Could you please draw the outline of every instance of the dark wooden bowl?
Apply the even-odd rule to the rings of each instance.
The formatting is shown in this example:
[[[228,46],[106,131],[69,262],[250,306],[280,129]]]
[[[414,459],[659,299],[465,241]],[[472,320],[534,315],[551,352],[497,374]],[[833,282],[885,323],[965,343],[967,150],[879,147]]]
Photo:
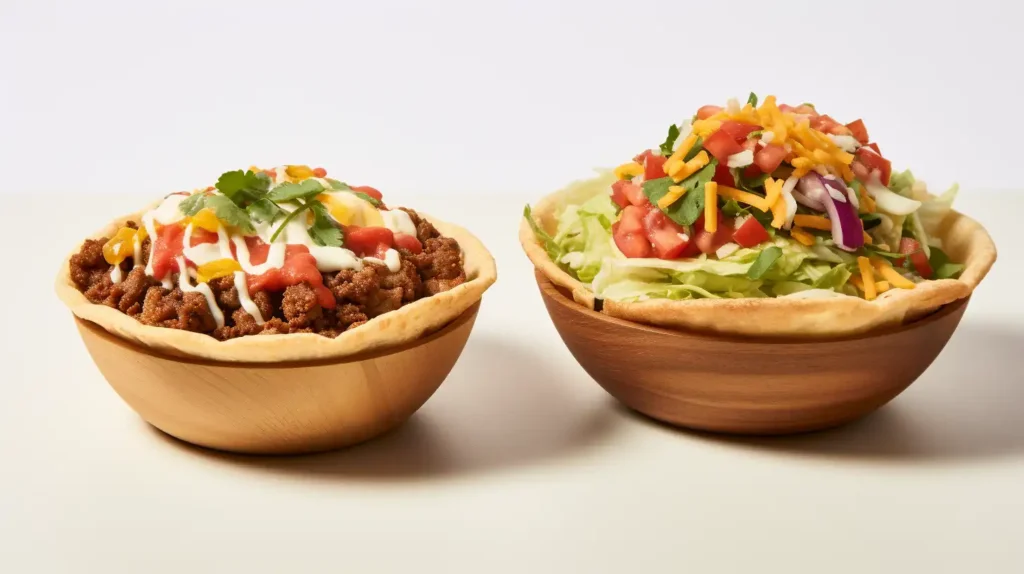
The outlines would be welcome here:
[[[722,433],[762,435],[799,433],[835,427],[863,417],[889,402],[918,378],[937,357],[957,327],[970,299],[959,300],[916,322],[893,329],[849,338],[812,341],[755,339],[670,330],[617,319],[581,306],[538,272],[537,281],[549,315],[566,346],[586,372],[617,400],[645,415],[676,426]]]

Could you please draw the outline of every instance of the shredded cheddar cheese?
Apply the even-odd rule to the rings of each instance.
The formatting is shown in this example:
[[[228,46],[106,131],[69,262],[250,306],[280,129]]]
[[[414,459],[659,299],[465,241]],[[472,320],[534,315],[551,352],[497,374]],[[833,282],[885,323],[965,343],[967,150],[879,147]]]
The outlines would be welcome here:
[[[763,212],[768,211],[770,206],[766,204],[766,198],[760,196],[749,192],[726,186],[717,186],[717,195],[723,197],[737,201],[737,202],[753,206]]]
[[[858,268],[860,272],[860,278],[863,285],[863,291],[866,299],[871,300],[875,299],[878,293],[875,284],[873,269],[871,263],[867,257],[861,256],[857,258]]]
[[[911,281],[904,277],[891,266],[880,258],[874,258],[872,262],[875,268],[885,280],[889,282],[892,287],[904,289],[913,289],[916,285]]]
[[[664,210],[680,199],[687,191],[687,188],[679,186],[670,186],[667,193],[663,197],[658,200],[657,204],[660,209]]]
[[[800,227],[826,231],[831,231],[832,227],[832,222],[828,219],[824,217],[813,215],[797,214],[794,218],[794,224]]]
[[[704,188],[705,198],[705,230],[712,233],[717,232],[718,214],[718,184],[712,181],[705,184]]]
[[[701,150],[695,157],[683,164],[681,168],[669,173],[674,182],[680,182],[704,167],[710,162],[710,158],[706,151]]]
[[[616,178],[620,180],[632,179],[634,177],[644,173],[644,167],[636,162],[629,162],[619,166],[614,170]]]
[[[814,236],[799,227],[794,227],[790,232],[791,237],[800,243],[806,246],[813,246],[815,242]]]
[[[883,293],[887,291],[891,288],[889,283],[885,281],[879,281],[875,283],[875,287],[878,293]]]

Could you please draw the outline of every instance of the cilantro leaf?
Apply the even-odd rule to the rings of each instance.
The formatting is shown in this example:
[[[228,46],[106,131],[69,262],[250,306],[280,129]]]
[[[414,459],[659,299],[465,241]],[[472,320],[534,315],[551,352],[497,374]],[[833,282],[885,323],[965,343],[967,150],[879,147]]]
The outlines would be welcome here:
[[[314,214],[314,221],[312,226],[308,229],[308,233],[315,243],[324,246],[339,247],[343,245],[343,235],[341,231],[330,216],[328,210],[321,202],[311,199],[308,203],[310,211]]]
[[[709,164],[700,170],[677,184],[669,177],[660,178],[643,182],[643,192],[654,205],[668,192],[668,188],[674,185],[681,186],[687,190],[684,196],[670,206],[664,211],[668,217],[678,224],[686,226],[692,225],[701,215],[704,210],[704,185],[713,178],[717,164],[717,160],[712,160]]]
[[[352,188],[347,184],[338,180],[330,178],[325,178],[326,181],[331,185],[332,189],[337,190],[343,190],[348,191]]]
[[[213,195],[206,197],[205,206],[212,209],[217,217],[219,219],[225,223],[237,227],[246,233],[251,233],[255,231],[250,218],[247,212],[232,201],[229,197],[222,195]]]
[[[361,192],[353,192],[356,196],[370,203],[375,207],[379,207],[381,204],[381,202],[375,198],[365,193]]]
[[[749,212],[749,208],[743,206],[733,199],[728,199],[721,209],[722,214],[729,217],[736,217],[747,214]]]
[[[295,201],[298,200],[309,199],[324,191],[324,187],[319,181],[312,179],[307,179],[298,184],[289,182],[284,183],[274,188],[267,194],[267,198],[275,202]]]
[[[695,141],[693,146],[685,156],[683,159],[684,162],[693,159],[703,148],[702,146],[703,142],[703,138],[698,136]]]
[[[744,177],[741,168],[730,168],[730,172],[733,177],[736,187],[742,190],[762,194],[764,193],[764,183],[770,175],[763,173],[752,178],[748,178]]]
[[[250,170],[244,171],[237,170],[223,173],[218,180],[215,186],[223,195],[227,197],[239,207],[243,207],[249,203],[257,201],[264,196],[270,184],[270,178],[262,173],[256,173]]]
[[[750,279],[756,280],[762,277],[775,263],[782,255],[782,249],[777,246],[770,246],[762,251],[748,270],[747,275]]]
[[[661,144],[660,148],[662,156],[667,157],[671,155],[673,150],[673,147],[680,134],[679,127],[672,123],[668,129],[668,133],[665,141]]]
[[[205,205],[206,195],[202,192],[191,195],[179,204],[179,210],[185,215],[191,217],[200,211]]]
[[[758,99],[757,95],[753,92],[750,92],[750,93],[748,97],[747,103],[754,107],[757,107]]]
[[[267,223],[273,223],[279,217],[284,216],[284,211],[268,198],[264,198],[249,205],[246,210],[252,219]]]
[[[309,202],[303,203],[296,209],[289,213],[277,228],[271,237],[269,242],[273,243],[281,233],[293,219],[310,207],[313,202]]]
[[[933,270],[935,279],[945,279],[956,278],[965,269],[964,265],[951,262],[947,254],[938,247],[930,246],[930,253],[929,264]]]

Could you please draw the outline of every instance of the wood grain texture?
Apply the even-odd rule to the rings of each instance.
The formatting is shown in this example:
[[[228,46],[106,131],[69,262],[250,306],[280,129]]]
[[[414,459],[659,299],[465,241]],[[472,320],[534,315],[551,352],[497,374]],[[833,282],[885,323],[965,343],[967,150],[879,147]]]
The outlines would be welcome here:
[[[397,347],[343,359],[286,363],[232,363],[174,357],[157,353],[119,338],[92,323],[75,318],[86,347],[104,377],[125,402],[151,425],[186,442],[218,450],[258,454],[297,454],[335,449],[368,440],[400,425],[428,400],[448,375],[460,355],[472,329],[479,307],[479,302],[441,330],[420,340]]]
[[[586,372],[614,397],[636,411],[669,424],[706,431],[739,434],[785,434],[825,429],[856,420],[883,406],[915,381],[937,357],[958,325],[970,298],[960,300],[915,323],[871,334],[813,342],[802,340],[765,340],[668,330],[613,318],[580,305],[538,272],[537,280],[545,305],[563,341]]]

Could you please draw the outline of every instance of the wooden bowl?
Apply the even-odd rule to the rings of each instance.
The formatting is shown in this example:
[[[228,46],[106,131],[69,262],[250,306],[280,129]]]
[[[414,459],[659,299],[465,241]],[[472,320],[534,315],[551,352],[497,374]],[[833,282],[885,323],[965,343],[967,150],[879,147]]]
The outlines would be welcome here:
[[[614,318],[580,305],[537,272],[538,285],[551,319],[565,344],[584,370],[615,398],[640,413],[672,425],[712,432],[759,435],[784,434],[826,429],[856,420],[883,406],[915,381],[939,354],[958,325],[969,301],[959,300],[918,321],[894,329],[847,338],[812,341],[754,339],[669,330]]]
[[[92,323],[75,318],[86,347],[103,375],[121,398],[149,424],[184,441],[212,449],[253,454],[299,454],[335,449],[368,440],[400,425],[428,400],[448,375],[464,348],[479,309],[479,302],[441,330],[409,344],[342,359],[291,363],[232,363],[183,358],[161,354],[123,340]]]

